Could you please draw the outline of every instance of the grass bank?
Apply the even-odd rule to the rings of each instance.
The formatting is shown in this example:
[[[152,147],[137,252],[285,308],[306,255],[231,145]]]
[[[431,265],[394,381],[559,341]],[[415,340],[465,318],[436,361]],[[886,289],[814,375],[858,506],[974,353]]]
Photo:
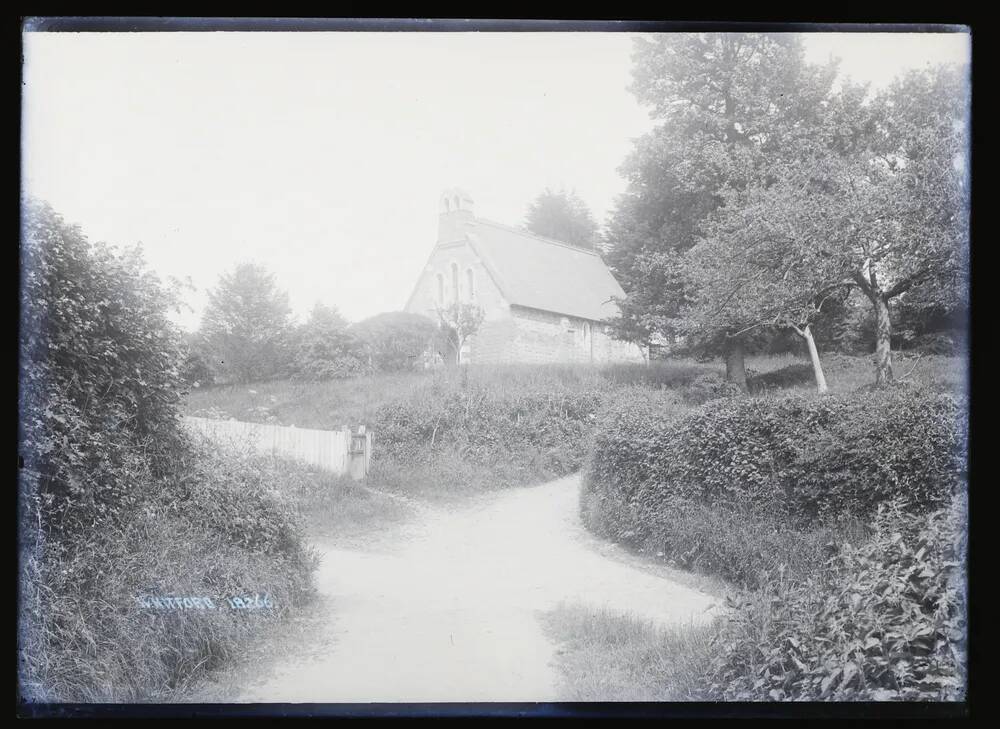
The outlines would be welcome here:
[[[31,702],[141,702],[182,700],[202,678],[242,661],[248,649],[313,600],[317,554],[308,546],[296,503],[280,491],[284,472],[270,463],[196,442],[188,451],[177,454],[176,473],[166,480],[153,480],[140,468],[128,473],[141,497],[133,508],[120,511],[77,534],[72,542],[39,540],[22,551],[19,673],[22,695]]]
[[[716,629],[712,626],[682,626],[667,628],[628,614],[585,606],[564,604],[542,615],[543,628],[556,645],[557,665],[560,678],[560,692],[566,701],[679,701],[702,700],[706,693],[703,677],[708,670],[713,652],[711,641]]]

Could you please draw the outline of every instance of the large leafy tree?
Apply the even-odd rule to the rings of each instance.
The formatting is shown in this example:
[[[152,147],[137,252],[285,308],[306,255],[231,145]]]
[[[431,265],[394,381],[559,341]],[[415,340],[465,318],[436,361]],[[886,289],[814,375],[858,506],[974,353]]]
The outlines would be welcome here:
[[[792,34],[682,33],[635,41],[632,91],[660,124],[640,140],[621,168],[629,183],[609,223],[607,234],[608,261],[626,292],[614,324],[620,336],[638,341],[659,335],[671,338],[683,331],[678,325],[688,294],[681,256],[703,236],[705,224],[725,202],[727,190],[742,190],[768,176],[770,167],[796,149],[821,114],[823,101],[829,97],[836,73],[836,65],[817,66],[806,64],[801,40]],[[737,367],[727,368],[742,385],[742,339],[705,332],[706,338],[725,342]]]
[[[835,296],[842,300],[852,286],[860,289],[872,305],[875,324],[876,385],[892,381],[890,301],[910,294],[939,308],[962,306],[966,294],[968,188],[965,168],[967,87],[958,69],[943,67],[909,74],[867,103],[858,103],[858,90],[853,88],[817,129],[814,145],[798,150],[796,164],[774,166],[771,176],[732,196],[707,227],[708,237],[691,251],[691,279],[699,289],[686,313],[694,323],[717,317],[747,328],[768,324],[792,326],[810,340],[808,326],[821,312],[823,304]]]
[[[830,217],[837,220],[844,235],[830,240],[826,251],[871,302],[875,320],[875,348],[876,384],[892,381],[890,302],[906,298],[911,306],[948,310],[965,309],[968,304],[968,276],[970,193],[969,176],[969,116],[970,88],[967,72],[958,66],[939,66],[905,74],[876,99],[883,116],[871,158],[855,161],[856,178],[831,210]]]
[[[206,351],[212,358],[213,366],[227,379],[242,383],[269,379],[282,374],[289,364],[289,340],[292,329],[291,311],[286,293],[278,288],[273,275],[261,266],[251,263],[242,263],[221,275],[216,288],[209,293],[209,303],[203,316],[199,333]]]
[[[829,235],[827,213],[829,196],[837,189],[833,179],[845,160],[864,152],[873,138],[875,113],[865,102],[866,87],[847,84],[837,93],[820,100],[821,116],[808,131],[789,141],[786,151],[795,153],[769,162],[761,176],[738,188],[730,187],[721,192],[724,204],[704,220],[699,241],[682,256],[687,296],[677,323],[678,329],[695,334],[724,331],[739,337],[758,329],[791,329],[806,342],[820,393],[827,389],[812,328],[816,323],[827,324],[831,316],[842,315],[850,290],[841,273],[830,267],[822,245]]]
[[[598,238],[598,226],[585,202],[576,195],[575,191],[553,190],[546,188],[531,204],[527,213],[525,223],[527,229],[533,233],[587,249],[595,248]]]

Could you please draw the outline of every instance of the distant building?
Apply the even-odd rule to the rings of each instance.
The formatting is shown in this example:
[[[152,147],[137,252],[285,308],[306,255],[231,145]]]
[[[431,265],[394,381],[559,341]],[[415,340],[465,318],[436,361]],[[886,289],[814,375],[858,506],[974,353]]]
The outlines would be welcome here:
[[[485,313],[481,327],[463,349],[462,361],[480,363],[585,363],[644,362],[644,356],[640,346],[614,339],[603,320],[618,313],[611,297],[621,297],[625,294],[597,252],[535,235],[529,232],[475,217],[472,199],[461,190],[448,190],[441,197],[438,239],[404,309],[438,320],[437,311],[457,300],[477,304]]]

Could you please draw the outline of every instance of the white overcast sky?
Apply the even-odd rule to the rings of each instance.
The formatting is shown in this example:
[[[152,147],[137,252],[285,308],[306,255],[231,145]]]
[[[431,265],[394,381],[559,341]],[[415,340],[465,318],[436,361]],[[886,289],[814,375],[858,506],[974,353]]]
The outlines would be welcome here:
[[[189,329],[197,326],[206,295],[221,273],[240,261],[257,261],[274,272],[301,318],[317,300],[337,307],[351,321],[402,307],[435,241],[439,192],[446,187],[461,186],[473,196],[479,215],[518,226],[531,199],[545,187],[574,188],[602,222],[625,184],[616,171],[636,138],[653,124],[628,91],[632,35],[606,33],[169,33],[28,33],[24,34],[23,177],[27,193],[46,200],[94,239],[120,244],[142,242],[150,267],[165,276],[189,277],[197,290],[189,298],[193,309],[178,320]],[[806,41],[812,60],[841,57],[843,74],[881,86],[904,69],[941,61],[968,62],[971,42],[965,34],[809,34]]]

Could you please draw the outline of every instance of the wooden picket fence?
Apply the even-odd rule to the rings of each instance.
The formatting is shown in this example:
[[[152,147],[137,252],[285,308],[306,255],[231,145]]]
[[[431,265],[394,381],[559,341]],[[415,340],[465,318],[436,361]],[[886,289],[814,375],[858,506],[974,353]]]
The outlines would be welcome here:
[[[189,428],[222,443],[248,443],[260,454],[295,459],[337,474],[350,474],[356,479],[364,478],[368,473],[371,456],[372,434],[362,426],[353,431],[348,426],[338,430],[320,430],[232,420],[220,420],[185,416],[184,421]]]

